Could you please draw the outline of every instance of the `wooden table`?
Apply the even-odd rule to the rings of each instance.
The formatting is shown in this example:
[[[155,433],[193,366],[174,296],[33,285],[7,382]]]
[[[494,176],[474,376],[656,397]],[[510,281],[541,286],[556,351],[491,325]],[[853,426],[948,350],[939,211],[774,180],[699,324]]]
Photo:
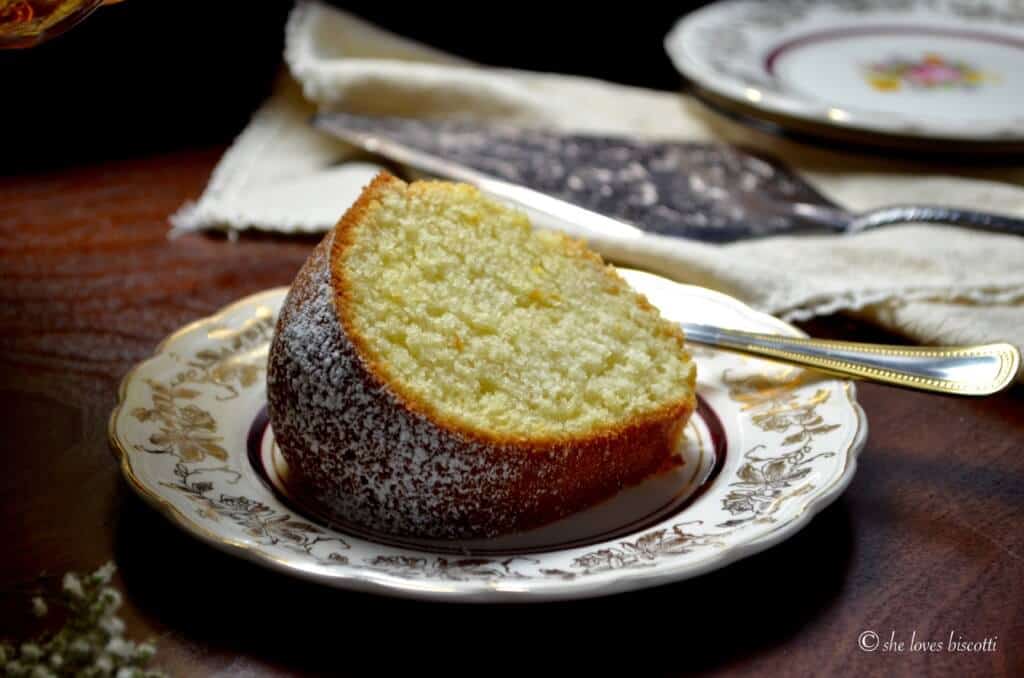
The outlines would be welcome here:
[[[93,569],[111,558],[117,562],[129,638],[157,638],[157,664],[177,675],[356,674],[364,667],[455,672],[534,672],[555,663],[570,667],[572,675],[699,671],[746,675],[1024,675],[1024,388],[981,401],[938,397],[867,385],[859,389],[872,431],[850,490],[798,535],[778,547],[697,580],[604,599],[533,606],[463,606],[406,602],[335,591],[288,579],[196,543],[134,497],[120,476],[107,442],[106,425],[120,377],[171,331],[249,293],[290,282],[314,241],[259,237],[233,241],[201,234],[168,241],[167,217],[185,201],[198,195],[223,148],[213,149],[0,181],[0,383],[4,460],[0,486],[0,637],[21,637],[31,625],[27,598],[16,592],[46,573]],[[899,640],[945,640],[951,631],[969,641],[996,636],[996,651],[987,653],[863,652],[857,638],[868,630]],[[846,319],[815,322],[811,332],[878,339],[878,333]]]

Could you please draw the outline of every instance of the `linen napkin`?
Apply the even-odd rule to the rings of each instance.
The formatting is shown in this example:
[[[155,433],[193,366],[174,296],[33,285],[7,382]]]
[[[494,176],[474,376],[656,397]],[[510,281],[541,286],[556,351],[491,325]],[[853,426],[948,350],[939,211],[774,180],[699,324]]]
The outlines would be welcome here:
[[[341,110],[359,114],[501,122],[575,132],[631,136],[644,139],[738,143],[779,157],[820,193],[851,210],[913,202],[983,209],[1024,216],[1024,167],[943,166],[861,156],[800,145],[754,131],[711,114],[682,94],[633,88],[580,77],[481,67],[394,35],[320,2],[300,1],[286,25],[286,67],[273,93],[221,160],[199,202],[185,206],[171,219],[176,232],[215,228],[236,231],[252,228],[285,232],[314,232],[329,229],[379,168],[357,151],[308,125],[315,111]],[[952,344],[1008,340],[1024,348],[1024,237],[917,224],[890,227],[854,236],[781,236],[717,245],[650,234],[637,238],[579,231],[607,260],[654,271],[680,281],[721,290],[765,311],[793,321],[843,311],[857,315],[922,342]]]

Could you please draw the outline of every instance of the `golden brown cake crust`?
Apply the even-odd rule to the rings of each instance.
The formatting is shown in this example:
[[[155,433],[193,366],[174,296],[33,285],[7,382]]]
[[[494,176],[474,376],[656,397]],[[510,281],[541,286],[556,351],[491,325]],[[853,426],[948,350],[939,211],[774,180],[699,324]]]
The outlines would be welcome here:
[[[374,180],[333,231],[321,242],[298,275],[282,309],[269,358],[268,381],[269,410],[275,437],[289,467],[292,485],[317,512],[342,523],[395,535],[449,538],[471,538],[492,536],[537,527],[590,506],[657,471],[668,460],[680,430],[694,409],[693,397],[624,423],[580,435],[557,437],[513,437],[462,427],[387,378],[347,315],[349,294],[342,265],[345,252],[367,210],[396,179],[384,173]]]

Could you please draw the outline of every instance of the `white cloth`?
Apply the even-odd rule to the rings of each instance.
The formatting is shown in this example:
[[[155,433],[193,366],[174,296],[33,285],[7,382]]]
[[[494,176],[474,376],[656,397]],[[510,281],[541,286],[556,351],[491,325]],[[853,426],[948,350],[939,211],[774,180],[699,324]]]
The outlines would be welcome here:
[[[171,219],[177,231],[213,228],[317,232],[331,227],[378,168],[351,148],[310,127],[307,120],[318,109],[339,109],[366,114],[417,116],[459,116],[549,126],[576,131],[629,134],[650,138],[735,142],[759,148],[781,158],[826,196],[852,209],[913,202],[973,207],[1024,216],[1024,168],[943,167],[869,158],[801,146],[744,128],[704,111],[700,105],[679,94],[627,87],[579,77],[483,68],[401,38],[323,4],[305,0],[297,5],[287,23],[285,59],[289,69],[271,96],[222,159],[199,202],[185,206]],[[1007,340],[1024,347],[1024,238],[940,226],[906,225],[853,236],[776,237],[714,246],[662,237],[621,238],[605,234],[582,233],[610,261],[646,268],[681,281],[721,290],[770,313],[792,320],[848,310],[922,342],[951,344]]]

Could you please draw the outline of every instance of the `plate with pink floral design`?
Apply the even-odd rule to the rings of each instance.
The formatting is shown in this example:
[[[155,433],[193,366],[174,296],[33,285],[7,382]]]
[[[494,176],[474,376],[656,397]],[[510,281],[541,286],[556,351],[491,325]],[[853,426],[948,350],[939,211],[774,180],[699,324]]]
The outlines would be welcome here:
[[[786,540],[839,495],[851,480],[868,426],[851,382],[736,354],[696,347],[699,406],[677,444],[677,464],[597,506],[536,530],[494,539],[464,542],[408,540],[328,525],[288,493],[283,478],[287,474],[267,420],[265,374],[268,350],[285,287],[250,296],[173,334],[124,378],[109,427],[110,440],[130,487],[173,522],[201,541],[278,571],[334,587],[409,598],[474,602],[558,600],[604,595],[686,579],[723,566]],[[621,274],[669,317],[749,330],[800,335],[797,329],[719,293],[627,269]]]
[[[986,143],[998,148],[1024,141],[1024,4],[1010,0],[905,0],[837,0],[829,3],[810,0],[723,0],[682,18],[667,37],[664,46],[676,66],[712,104],[787,127],[832,130],[927,140]]]

